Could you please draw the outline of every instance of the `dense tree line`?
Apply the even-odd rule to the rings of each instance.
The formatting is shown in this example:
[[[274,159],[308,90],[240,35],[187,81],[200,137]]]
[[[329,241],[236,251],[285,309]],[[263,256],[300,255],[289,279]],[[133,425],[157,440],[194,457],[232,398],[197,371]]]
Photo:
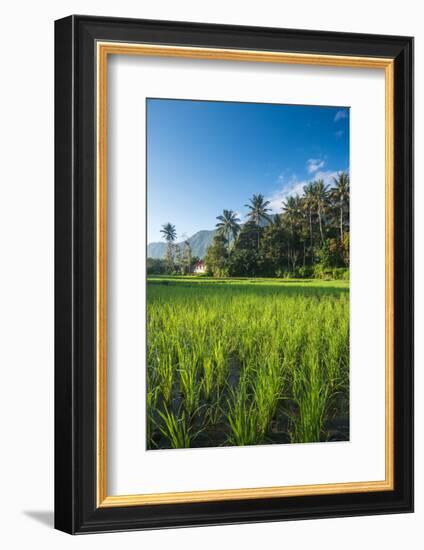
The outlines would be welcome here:
[[[246,205],[247,210],[247,223],[241,224],[235,212],[226,209],[218,218],[217,234],[207,252],[205,260],[208,273],[214,276],[269,276],[316,277],[335,276],[344,277],[348,276],[349,256],[349,175],[343,171],[335,178],[332,186],[325,185],[323,180],[311,182],[303,188],[303,194],[288,197],[281,205],[281,213],[270,214],[270,203],[260,194],[254,195]]]
[[[281,213],[271,214],[270,204],[261,193],[253,195],[245,206],[247,210],[246,222],[242,223],[234,211],[225,209],[221,215],[217,216],[216,234],[206,254],[205,262],[208,275],[219,277],[231,276],[274,277],[347,277],[349,264],[349,203],[350,187],[349,174],[342,172],[335,177],[331,187],[322,180],[313,181],[304,186],[302,195],[289,196],[281,205]],[[167,244],[166,260],[149,260],[148,272],[160,274],[165,273],[189,274],[199,258],[193,258],[189,242],[176,246],[176,230],[174,225],[168,223],[163,226],[161,231]]]

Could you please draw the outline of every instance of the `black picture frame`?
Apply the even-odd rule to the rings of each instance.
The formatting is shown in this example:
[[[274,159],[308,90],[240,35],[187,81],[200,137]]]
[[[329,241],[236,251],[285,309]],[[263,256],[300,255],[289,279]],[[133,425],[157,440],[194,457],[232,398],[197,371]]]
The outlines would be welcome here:
[[[55,528],[72,534],[145,529],[396,513],[413,511],[413,39],[409,37],[372,35],[270,28],[249,27],[82,16],[74,15],[55,22]],[[388,491],[176,504],[98,508],[96,502],[96,162],[95,45],[98,40],[324,54],[340,56],[385,57],[393,59],[395,64],[394,99],[394,202],[395,206],[394,229],[395,324],[394,355],[394,491]]]

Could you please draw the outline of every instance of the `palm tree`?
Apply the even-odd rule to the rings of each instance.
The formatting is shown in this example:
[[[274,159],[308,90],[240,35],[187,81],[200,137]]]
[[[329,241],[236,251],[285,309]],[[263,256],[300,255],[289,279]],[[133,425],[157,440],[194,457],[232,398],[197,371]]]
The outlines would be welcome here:
[[[283,204],[283,208],[284,214],[290,228],[291,240],[291,250],[290,247],[290,242],[287,243],[287,252],[288,256],[291,260],[293,272],[295,269],[298,253],[295,244],[296,239],[295,238],[297,230],[301,228],[304,216],[303,211],[304,206],[302,198],[297,195],[295,196],[289,196]]]
[[[283,225],[283,220],[282,215],[277,213],[270,218],[270,225],[277,228],[281,228]]]
[[[167,254],[166,252],[168,267],[171,273],[173,270],[173,244],[176,239],[177,235],[175,225],[168,223],[162,225],[162,229],[159,231],[163,234],[163,238],[167,241]]]
[[[303,187],[304,195],[304,203],[303,203],[308,215],[309,228],[310,240],[310,249],[311,263],[313,256],[313,233],[312,218],[312,214],[315,204],[314,187],[312,181]]]
[[[255,194],[249,199],[250,203],[245,205],[249,210],[248,216],[249,220],[255,224],[257,228],[257,240],[258,250],[259,252],[260,229],[260,224],[262,220],[271,221],[271,219],[268,213],[270,210],[269,206],[270,202],[265,200],[262,194]]]
[[[184,242],[183,262],[184,270],[185,274],[190,273],[192,261],[192,252],[190,243],[187,239]]]
[[[339,220],[340,224],[340,239],[343,243],[343,229],[344,221],[343,216],[346,205],[348,205],[350,190],[350,179],[348,174],[344,172],[340,172],[336,178],[333,178],[334,186],[330,192],[331,197],[334,201],[336,206],[340,209],[340,216]]]
[[[295,197],[291,196],[290,196],[285,200],[287,201],[283,201],[283,210],[285,214],[285,216],[289,224],[291,233],[293,234],[295,218],[296,216],[296,204]]]
[[[216,225],[217,229],[217,233],[225,237],[228,243],[228,249],[230,246],[230,242],[231,236],[235,240],[240,230],[240,225],[239,227],[240,220],[235,212],[231,210],[227,210],[223,209],[223,214],[215,218],[220,221]]]
[[[319,223],[320,232],[321,240],[321,244],[325,243],[324,242],[324,237],[323,232],[322,221],[328,201],[328,186],[323,183],[325,182],[321,179],[313,183],[314,191],[315,207],[316,207]]]

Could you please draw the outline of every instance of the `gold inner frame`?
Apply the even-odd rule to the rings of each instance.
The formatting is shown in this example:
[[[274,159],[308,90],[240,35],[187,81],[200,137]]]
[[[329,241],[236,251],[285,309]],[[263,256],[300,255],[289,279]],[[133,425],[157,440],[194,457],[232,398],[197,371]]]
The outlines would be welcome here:
[[[99,41],[96,46],[97,62],[97,256],[97,339],[96,343],[97,357],[97,507],[110,507],[248,499],[383,491],[394,490],[394,268],[394,63],[393,59],[244,50],[170,46]],[[385,73],[385,241],[385,324],[385,480],[371,481],[216,490],[108,496],[107,487],[107,63],[109,55],[132,55],[258,62],[379,69],[384,69]]]

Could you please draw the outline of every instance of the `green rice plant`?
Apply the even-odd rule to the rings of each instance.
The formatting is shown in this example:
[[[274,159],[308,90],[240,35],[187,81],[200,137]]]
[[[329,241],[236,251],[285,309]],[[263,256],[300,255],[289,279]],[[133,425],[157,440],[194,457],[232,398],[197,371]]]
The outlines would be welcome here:
[[[218,388],[216,392],[216,398],[205,406],[204,419],[204,424],[214,426],[218,425],[224,417],[224,411],[221,403],[222,395],[221,390]]]
[[[159,426],[160,431],[168,441],[171,448],[175,449],[184,448],[189,448],[193,437],[190,421],[184,410],[177,415],[168,409],[165,404],[164,411],[159,410],[158,413],[162,421],[162,422]]]
[[[341,303],[333,303],[333,309],[326,316],[326,324],[327,336],[326,346],[323,351],[322,362],[326,370],[329,383],[332,390],[348,390],[349,372],[349,319],[344,316]]]
[[[183,397],[183,403],[186,411],[190,417],[198,410],[200,401],[200,386],[197,382],[196,374],[195,369],[191,368],[185,368],[179,370],[180,378],[180,384],[181,390]]]
[[[168,349],[161,349],[157,359],[156,367],[157,371],[158,381],[159,390],[165,403],[169,404],[171,400],[173,386],[174,374],[172,355],[171,351]]]
[[[201,389],[197,374],[198,372],[197,359],[194,353],[186,348],[182,343],[178,342],[176,347],[177,347],[178,362],[180,382],[180,387],[183,398],[183,403],[187,414],[191,417],[197,410],[199,408]]]
[[[278,353],[273,351],[265,358],[264,362],[259,362],[259,366],[255,372],[255,378],[253,387],[255,408],[256,408],[258,428],[261,437],[265,437],[269,429],[270,424],[276,414],[279,402],[282,397],[283,383],[284,380],[283,375],[281,361]]]
[[[211,356],[206,356],[203,361],[203,374],[201,384],[204,396],[207,401],[210,401],[215,384],[214,375],[214,364]]]
[[[317,358],[313,356],[308,358],[305,362],[301,364],[299,368],[295,373],[293,384],[293,397],[298,409],[298,413],[292,416],[293,430],[292,435],[292,442],[298,443],[317,442],[321,441],[326,412],[329,405],[329,388],[320,368]]]
[[[149,385],[147,392],[147,409],[146,430],[147,448],[150,449],[154,448],[156,446],[153,437],[155,425],[154,414],[157,409],[159,386]]]
[[[230,394],[230,398],[228,401],[228,421],[230,429],[230,434],[228,438],[229,443],[237,446],[254,445],[262,442],[263,436],[259,428],[257,410],[254,405],[248,394],[248,386],[246,376],[242,376],[237,389],[231,389]]]
[[[210,346],[208,334],[208,328],[209,322],[204,316],[197,318],[194,323],[192,318],[186,318],[187,323],[190,328],[186,331],[185,341],[189,342],[194,354],[200,363],[210,355]]]
[[[225,384],[228,373],[228,360],[225,354],[225,350],[222,341],[217,338],[213,341],[212,354],[214,364],[216,371],[216,382],[219,387],[221,387]]]

